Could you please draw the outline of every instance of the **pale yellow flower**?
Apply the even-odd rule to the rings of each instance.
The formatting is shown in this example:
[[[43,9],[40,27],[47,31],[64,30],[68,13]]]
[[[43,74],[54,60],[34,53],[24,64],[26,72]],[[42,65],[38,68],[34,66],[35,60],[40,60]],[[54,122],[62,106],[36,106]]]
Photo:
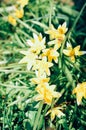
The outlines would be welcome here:
[[[48,42],[49,47],[50,46],[54,45],[54,49],[57,50],[61,47],[62,43],[63,42],[57,39],[54,40]]]
[[[53,63],[49,62],[48,63],[46,57],[42,57],[44,58],[41,60],[36,60],[36,65],[35,63],[32,69],[33,70],[38,70],[39,75],[43,75],[45,73],[49,76],[50,75],[50,71],[49,68],[53,66]]]
[[[66,26],[66,22],[62,23],[64,24],[58,26],[58,32],[61,34],[65,34],[67,32],[68,28]]]
[[[16,23],[16,18],[22,18],[24,14],[24,13],[23,9],[20,9],[20,10],[16,8],[14,12],[10,15],[8,17],[8,22],[10,23],[14,26],[16,26],[17,22]]]
[[[17,3],[22,7],[26,6],[27,5],[29,0],[17,0]]]
[[[14,26],[16,26],[17,22],[16,23],[16,18],[22,18],[24,14],[24,12],[23,7],[28,4],[28,0],[17,0],[17,4],[18,4],[17,6],[16,4],[14,12],[10,13],[12,14],[8,16],[8,22]],[[19,4],[19,6],[21,9],[17,9],[17,8]]]
[[[65,115],[61,110],[63,109],[60,107],[57,107],[53,108],[46,113],[46,117],[50,112],[51,114],[50,113],[51,117],[51,121],[53,121],[55,118],[55,116],[59,117],[59,118],[63,116],[65,116]]]
[[[86,98],[86,82],[82,82],[84,83],[79,83],[75,89],[74,87],[73,94],[76,94],[77,102],[78,105],[80,105],[83,97]]]
[[[50,30],[46,31],[45,33],[50,35],[50,39],[55,39],[57,36],[57,31],[52,24],[50,27]]]
[[[47,83],[43,83],[45,84],[40,84],[36,87],[36,91],[39,93],[36,98],[37,101],[42,100],[44,100],[44,104],[45,103],[49,105],[51,105],[53,97],[54,98],[58,98],[62,95],[58,92],[54,91],[54,90],[56,86],[54,85],[50,85]]]
[[[67,45],[67,49],[64,49],[63,52],[65,55],[70,57],[72,62],[75,62],[75,56],[79,56],[85,54],[85,52],[83,51],[79,51],[80,49],[80,45],[79,45],[74,48],[72,48],[72,47],[68,42]]]
[[[50,35],[50,39],[57,39],[61,41],[62,42],[63,41],[65,37],[65,33],[67,32],[66,23],[67,22],[63,23],[61,26],[60,24],[56,30],[53,25],[51,25],[50,30],[46,31],[46,33]]]
[[[24,14],[24,10],[23,9],[17,10],[19,9],[16,9],[14,14],[16,14],[14,15],[18,18],[22,18]]]
[[[48,83],[50,79],[48,76],[47,78],[45,72],[43,75],[39,75],[37,70],[36,72],[36,78],[34,78],[30,79],[31,82],[35,84],[41,84]]]
[[[13,16],[9,15],[8,18],[8,22],[14,26],[16,26],[17,23],[15,18]]]
[[[31,52],[30,51],[30,50],[26,51],[21,51],[19,52],[25,55],[23,59],[21,59],[19,63],[27,63],[27,69],[30,70],[32,66],[36,64],[36,59],[39,57],[37,55]]]
[[[59,54],[55,48],[49,48],[44,50],[43,51],[42,57],[43,56],[49,57],[48,58],[48,62],[52,62],[53,59],[57,64],[58,62],[58,60]]]
[[[34,32],[33,34],[33,39],[31,40],[27,40],[27,44],[30,46],[30,50],[34,53],[39,54],[44,48],[45,50],[46,45],[45,47],[45,38],[42,38],[42,35],[40,33],[38,37]]]

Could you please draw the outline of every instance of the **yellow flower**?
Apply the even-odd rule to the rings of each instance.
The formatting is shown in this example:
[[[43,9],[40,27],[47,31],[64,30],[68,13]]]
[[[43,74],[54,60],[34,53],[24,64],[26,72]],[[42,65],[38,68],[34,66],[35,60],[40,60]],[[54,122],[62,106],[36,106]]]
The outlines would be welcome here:
[[[42,37],[41,33],[38,37],[37,35],[33,33],[33,37],[35,37],[31,40],[27,40],[27,44],[30,46],[30,50],[34,53],[39,54],[44,48],[45,50],[45,38],[42,38]]]
[[[59,26],[56,30],[53,25],[51,25],[50,30],[49,30],[45,32],[50,35],[50,39],[57,39],[61,41],[62,42],[64,40],[66,31],[67,31],[66,24],[66,22],[61,25],[59,25]]]
[[[8,17],[8,22],[12,24],[14,26],[16,26],[17,22],[16,23],[16,18],[22,18],[24,14],[24,10],[23,9],[17,10],[19,9],[15,8],[15,12],[14,12],[10,15]]]
[[[59,118],[65,115],[61,110],[63,109],[60,107],[56,107],[54,108],[53,108],[46,113],[46,117],[50,112],[51,114],[51,120],[52,122],[55,118],[55,116],[58,116]]]
[[[44,101],[46,104],[51,105],[53,97],[54,98],[58,98],[62,95],[58,92],[54,91],[54,90],[56,86],[55,85],[51,85],[51,86],[47,83],[43,83],[45,84],[40,84],[36,87],[36,91],[39,93],[36,98],[37,101],[41,100],[45,100]]]
[[[54,49],[57,50],[61,47],[62,41],[61,41],[57,39],[54,40],[48,42],[49,47],[50,46],[54,45]]]
[[[59,39],[60,40],[56,39],[55,42],[55,46],[54,47],[55,49],[59,49],[61,46],[62,45],[62,41]],[[63,37],[63,39],[64,39],[64,38]]]
[[[23,7],[28,4],[28,0],[17,0],[17,3],[22,7]]]
[[[9,15],[8,18],[8,22],[14,26],[16,26],[17,23],[15,18],[13,16]]]
[[[39,75],[37,70],[36,72],[36,76],[38,77],[30,79],[31,82],[35,84],[41,84],[48,83],[50,79],[51,78],[47,78],[45,72],[43,75]]]
[[[79,45],[74,48],[72,48],[72,47],[68,42],[67,45],[67,49],[64,49],[63,52],[65,55],[70,57],[72,62],[75,62],[75,56],[79,56],[85,54],[85,52],[83,51],[79,51],[80,49],[80,45]]]
[[[24,14],[24,10],[22,9],[18,10],[17,8],[15,11],[15,16],[18,18],[22,18]]]
[[[50,48],[48,49],[43,50],[43,52],[42,56],[47,56],[48,57],[48,61],[51,62],[52,62],[53,59],[57,64],[58,62],[58,60],[59,54],[55,48]]]
[[[45,33],[50,35],[50,39],[55,39],[57,35],[57,31],[52,24],[50,27],[50,30],[46,31]]]
[[[53,66],[53,63],[49,62],[48,63],[46,57],[42,57],[44,58],[41,60],[36,60],[36,65],[35,63],[32,69],[33,70],[38,70],[39,75],[41,75],[45,73],[49,76],[50,75],[50,71],[49,68]]]
[[[66,22],[62,23],[64,24],[58,26],[58,30],[59,34],[65,34],[66,33],[68,29],[66,27]]]
[[[30,70],[32,66],[36,63],[36,59],[39,57],[37,55],[31,52],[30,51],[31,50],[26,51],[21,51],[19,52],[25,55],[23,59],[19,61],[21,62],[18,63],[27,63],[27,69]]]
[[[75,89],[74,87],[73,94],[76,94],[77,102],[78,105],[80,105],[83,97],[86,98],[86,82],[82,82],[84,83],[79,83]]]

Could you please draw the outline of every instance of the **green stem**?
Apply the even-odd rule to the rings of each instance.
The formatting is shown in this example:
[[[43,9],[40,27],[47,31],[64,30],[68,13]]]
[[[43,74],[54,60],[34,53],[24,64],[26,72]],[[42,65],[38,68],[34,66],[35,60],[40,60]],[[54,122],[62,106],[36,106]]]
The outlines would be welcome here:
[[[46,105],[45,109],[43,113],[43,115],[44,117],[47,111],[50,107],[51,106]]]
[[[82,8],[80,12],[75,21],[70,31],[69,36],[69,38],[74,29],[76,25],[82,14],[85,8],[86,4],[86,3],[85,3]]]
[[[19,19],[16,19],[18,23],[19,23],[24,26],[24,27],[28,29],[34,33],[39,34],[37,31],[24,22]]]
[[[15,31],[24,35],[28,38],[31,38],[29,35],[22,30],[20,29],[18,29]]]
[[[63,70],[64,68],[64,73],[70,84],[73,88],[75,87],[75,83],[73,79],[72,75],[70,71],[66,65],[62,66],[64,67]]]
[[[5,110],[6,110],[5,107],[6,107],[3,101],[3,126],[2,130],[5,130],[5,123],[6,119]]]
[[[19,46],[20,45],[21,47],[25,47],[25,45],[23,44],[18,36],[19,35],[15,33],[14,35],[16,40],[17,40]]]
[[[51,26],[51,22],[53,9],[53,1],[52,0],[48,1],[50,2],[50,7],[49,20],[49,28]]]
[[[37,113],[34,125],[33,130],[36,130],[39,122],[39,117],[40,119],[41,112],[43,105],[43,101],[41,101],[39,105],[38,113]]]

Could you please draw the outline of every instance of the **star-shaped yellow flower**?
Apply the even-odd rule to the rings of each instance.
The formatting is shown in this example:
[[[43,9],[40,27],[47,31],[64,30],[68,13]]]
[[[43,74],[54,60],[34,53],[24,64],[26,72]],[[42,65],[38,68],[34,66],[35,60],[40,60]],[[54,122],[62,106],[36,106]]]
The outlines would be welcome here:
[[[67,43],[67,49],[64,49],[63,52],[65,55],[70,57],[72,62],[75,62],[75,56],[79,56],[85,54],[85,52],[83,51],[79,51],[80,49],[80,45],[79,45],[74,48],[72,48],[71,44]]]
[[[27,69],[30,70],[32,66],[36,64],[36,59],[39,57],[37,55],[31,52],[30,51],[30,50],[26,51],[21,51],[19,52],[25,55],[23,59],[21,59],[19,63],[27,63]]]
[[[52,62],[53,59],[57,64],[58,62],[58,60],[59,54],[55,48],[50,48],[48,49],[43,50],[43,52],[42,56],[47,56],[48,57],[48,61],[51,62]]]
[[[60,24],[56,30],[53,25],[51,25],[50,30],[46,31],[46,33],[50,35],[50,39],[57,39],[61,41],[63,41],[65,37],[65,33],[67,32],[66,23],[65,21],[61,26]]]
[[[60,107],[56,107],[54,108],[53,108],[46,113],[46,117],[50,112],[51,114],[50,113],[51,117],[51,121],[53,121],[55,118],[55,116],[59,117],[59,118],[65,115],[61,110],[63,109]]]
[[[33,37],[35,37],[31,40],[27,40],[27,44],[30,46],[30,50],[34,53],[39,54],[44,48],[45,50],[46,45],[45,47],[45,38],[42,38],[42,37],[41,33],[38,37],[35,33],[33,33]]]
[[[47,78],[45,72],[43,75],[39,75],[37,70],[36,72],[36,78],[34,78],[30,79],[31,82],[35,84],[41,84],[48,83],[50,79],[48,76]]]
[[[14,15],[16,16],[14,17],[21,18],[22,18],[24,14],[24,10],[22,9],[18,10],[20,9],[16,9]]]
[[[64,24],[58,26],[58,30],[59,34],[65,34],[67,32],[68,28],[66,26],[66,22],[62,23]]]
[[[22,18],[24,14],[24,10],[22,9],[17,9],[16,6],[14,12],[10,13],[12,14],[8,16],[8,22],[14,26],[16,26],[17,22],[16,23],[16,18]]]
[[[50,46],[54,45],[54,49],[57,50],[61,47],[62,43],[63,42],[57,39],[54,40],[48,42],[49,47]]]
[[[54,91],[54,90],[56,86],[54,85],[50,85],[47,83],[43,83],[45,84],[40,84],[36,87],[36,91],[39,93],[36,98],[37,101],[42,100],[44,100],[44,104],[45,103],[49,105],[51,105],[53,97],[54,98],[58,98],[62,95],[58,92]]]
[[[75,89],[74,87],[73,94],[76,94],[77,102],[78,105],[80,105],[83,97],[86,98],[86,82],[82,82],[84,83],[79,83]]]
[[[48,63],[46,57],[42,57],[44,58],[41,60],[36,60],[36,65],[35,63],[32,69],[33,70],[38,70],[39,75],[43,75],[45,73],[49,76],[50,75],[50,71],[49,68],[53,66],[53,63],[49,62]]]

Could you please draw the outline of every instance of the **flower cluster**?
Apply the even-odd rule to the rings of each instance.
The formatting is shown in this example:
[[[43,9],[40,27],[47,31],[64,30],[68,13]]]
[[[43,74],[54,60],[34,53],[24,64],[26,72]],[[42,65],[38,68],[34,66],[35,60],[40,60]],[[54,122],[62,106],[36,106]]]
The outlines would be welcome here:
[[[56,91],[55,92],[56,85],[52,85],[49,83],[51,74],[50,68],[52,68],[54,64],[54,63],[58,64],[58,57],[60,56],[59,53],[58,48],[59,50],[65,38],[65,34],[67,31],[66,23],[63,23],[61,26],[60,24],[56,30],[52,24],[51,27],[46,33],[50,35],[50,37],[51,41],[46,44],[46,39],[42,37],[42,34],[39,34],[39,36],[33,33],[33,37],[31,40],[27,40],[28,50],[19,52],[25,55],[23,59],[21,59],[19,63],[26,63],[27,65],[27,69],[30,70],[34,71],[36,77],[30,79],[31,83],[35,84],[36,85],[36,89],[37,94],[35,98],[36,101],[38,101],[42,100],[45,104],[50,105],[51,105],[54,98],[60,99],[59,98],[61,97],[61,93]],[[67,44],[67,48],[65,49],[63,49],[63,54],[70,57],[73,62],[75,62],[75,56],[79,56],[85,53],[81,51],[79,51],[81,46],[77,46],[73,49],[71,45],[68,42]],[[82,97],[85,97],[86,99],[86,92],[82,92],[81,89],[84,91],[84,85],[81,84],[81,85],[73,90],[73,94],[76,93],[77,97],[77,103],[80,104],[81,102]],[[53,121],[56,115],[59,117],[64,116],[64,114],[61,107],[55,107],[48,111],[46,115],[49,115],[47,114],[51,113],[51,120]],[[79,88],[80,94],[76,91],[78,91]],[[85,84],[86,86],[86,83]]]
[[[23,8],[28,4],[28,0],[17,0],[16,5],[13,7],[15,7],[13,11],[12,11],[8,17],[8,22],[14,26],[16,26],[17,22],[16,23],[16,18],[20,18],[19,19],[23,17],[24,13],[24,9]]]
[[[50,35],[50,37],[51,41],[47,44],[52,45],[54,44],[54,53],[56,49],[57,51],[61,46],[65,38],[65,34],[67,31],[68,30],[66,26],[66,22],[64,22],[61,26],[60,24],[56,30],[52,24],[50,28],[48,31],[45,32]],[[70,56],[71,61],[74,62],[75,62],[76,55],[77,56],[79,56],[85,54],[86,52],[82,51],[78,51],[80,50],[80,45],[79,45],[74,48],[72,47],[70,43],[67,42],[67,46],[63,51],[64,55],[68,56],[69,58]],[[50,57],[49,59],[51,60]],[[56,57],[55,59],[57,60]]]
[[[37,96],[36,94],[35,100],[38,101],[43,100],[45,104],[51,105],[54,98],[58,98],[58,100],[61,96],[61,93],[55,91],[56,85],[51,85],[49,84],[50,76],[51,74],[50,69],[53,65],[53,62],[59,63],[58,62],[59,53],[58,53],[56,48],[51,47],[47,47],[46,45],[46,41],[45,36],[43,39],[42,34],[38,34],[40,35],[38,36],[35,34],[33,34],[33,39],[29,40],[27,40],[27,45],[29,46],[27,51],[21,51],[20,53],[24,54],[25,55],[23,59],[20,59],[22,60],[18,63],[26,63],[27,65],[27,69],[30,70],[34,71],[36,76],[35,78],[30,79],[31,83],[35,84],[36,86]],[[58,114],[59,116],[59,113]]]
[[[26,56],[18,63],[27,63],[27,69],[29,70],[33,70],[35,72],[36,76],[36,77],[31,79],[31,82],[37,85],[36,90],[38,93],[37,97],[36,95],[36,100],[39,101],[39,100],[43,100],[45,104],[51,105],[53,97],[54,98],[58,98],[62,95],[58,92],[54,91],[54,90],[56,86],[54,85],[50,85],[49,82],[50,76],[49,78],[50,74],[51,76],[50,69],[53,65],[52,60],[53,62],[53,60],[57,62],[58,61],[58,57],[59,53],[55,50],[52,48],[46,48],[46,43],[45,38],[46,37],[42,38],[42,34],[38,34],[40,35],[38,36],[35,34],[33,34],[33,39],[29,40],[27,40],[27,45],[28,43],[29,49],[26,51],[22,51],[20,52]]]
[[[62,46],[61,45],[65,38],[65,34],[67,31],[68,30],[66,26],[66,22],[64,22],[61,26],[60,24],[56,30],[53,25],[51,25],[49,30],[45,32],[47,33],[45,34],[49,34],[50,35],[50,39],[53,41],[49,42],[49,46],[50,45],[54,44],[54,48],[57,49],[58,49]]]

